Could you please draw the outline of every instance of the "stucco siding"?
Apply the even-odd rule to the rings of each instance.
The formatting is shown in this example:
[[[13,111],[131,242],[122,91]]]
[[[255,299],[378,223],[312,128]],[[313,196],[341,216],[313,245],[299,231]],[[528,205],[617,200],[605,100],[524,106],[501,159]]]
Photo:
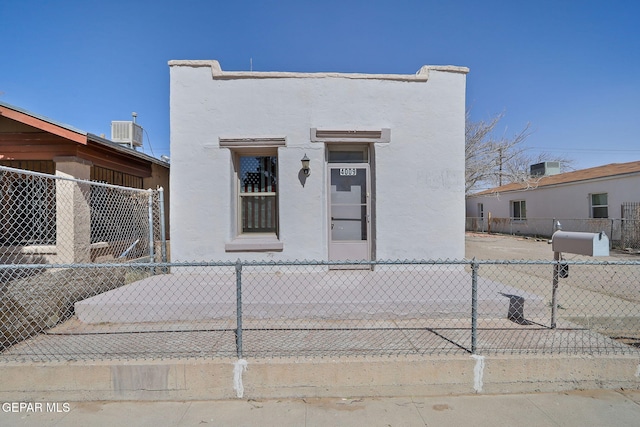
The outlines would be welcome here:
[[[464,254],[464,157],[465,73],[430,70],[428,81],[406,81],[374,78],[358,79],[325,76],[314,78],[244,78],[212,79],[210,68],[174,65],[171,68],[172,256],[174,260],[249,259],[327,259],[329,229],[327,207],[327,169],[324,144],[310,141],[310,129],[376,130],[391,129],[391,141],[373,144],[371,175],[375,189],[374,230],[376,259],[433,258],[462,258]],[[279,239],[285,247],[282,251],[245,253],[225,252],[225,244],[237,234],[233,226],[235,214],[234,175],[230,150],[219,146],[221,138],[286,137],[286,146],[278,148]],[[302,184],[299,174],[304,153],[310,158],[311,175]]]

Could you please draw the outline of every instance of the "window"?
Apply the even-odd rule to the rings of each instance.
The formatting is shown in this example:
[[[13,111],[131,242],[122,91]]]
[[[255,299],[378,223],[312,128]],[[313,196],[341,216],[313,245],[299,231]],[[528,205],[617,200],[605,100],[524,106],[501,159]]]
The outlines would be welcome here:
[[[238,193],[239,205],[239,234],[252,233],[272,233],[277,235],[278,231],[277,184],[277,156],[251,156],[239,155],[238,160],[238,171],[239,189]]]
[[[328,163],[369,163],[368,154],[369,149],[368,145],[360,144],[362,145],[330,145],[328,148]]]
[[[511,204],[512,218],[516,220],[525,220],[526,218],[526,201],[522,200],[518,201],[512,201]]]
[[[598,194],[591,194],[591,218],[608,218],[608,193],[600,193]]]
[[[56,245],[56,182],[52,179],[26,173],[0,171],[0,246],[43,245]],[[50,174],[55,173],[55,164],[51,161],[0,161],[0,165]]]
[[[234,187],[233,198],[231,202],[234,220],[230,231],[232,235],[230,241],[225,242],[225,252],[246,252],[283,251],[284,243],[279,239],[280,233],[279,223],[278,160],[277,150],[281,147],[286,147],[286,136],[241,137],[219,137],[220,148],[230,149],[232,154]]]

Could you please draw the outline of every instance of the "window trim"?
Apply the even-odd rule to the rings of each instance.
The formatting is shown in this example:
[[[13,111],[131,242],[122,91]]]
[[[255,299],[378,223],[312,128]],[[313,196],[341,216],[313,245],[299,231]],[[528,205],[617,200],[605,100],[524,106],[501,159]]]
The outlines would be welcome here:
[[[326,129],[310,128],[310,139],[312,143],[352,143],[356,142],[365,143],[389,143],[391,139],[391,128],[367,129]]]
[[[259,149],[274,150],[280,147],[286,146],[286,137],[280,136],[262,136],[258,137],[219,137],[219,147],[232,149],[232,151],[243,149]]]

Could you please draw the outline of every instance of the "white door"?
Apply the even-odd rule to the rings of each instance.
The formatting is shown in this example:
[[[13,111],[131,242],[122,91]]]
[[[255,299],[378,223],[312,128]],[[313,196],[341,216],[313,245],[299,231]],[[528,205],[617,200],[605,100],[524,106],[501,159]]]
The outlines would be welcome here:
[[[343,164],[331,163],[329,167],[329,233],[329,261],[343,261],[348,260],[359,261],[371,259],[370,238],[370,177],[368,164],[341,163]]]

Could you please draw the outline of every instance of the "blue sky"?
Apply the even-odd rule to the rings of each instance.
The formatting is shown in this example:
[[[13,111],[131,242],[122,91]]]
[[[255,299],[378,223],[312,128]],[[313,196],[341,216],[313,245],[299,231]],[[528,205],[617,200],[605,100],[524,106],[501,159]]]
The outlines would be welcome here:
[[[511,136],[530,123],[534,132],[526,142],[532,154],[543,151],[575,159],[577,169],[615,162],[640,160],[640,1],[630,0],[519,1],[345,0],[304,1],[132,0],[65,0],[4,0],[0,2],[0,100],[88,132],[109,137],[111,120],[130,120],[132,111],[138,112],[138,123],[145,128],[144,151],[157,157],[169,154],[169,59],[219,59],[223,70],[244,70],[269,71],[394,73],[411,74],[424,65],[457,65],[471,68],[467,78],[467,105],[476,121],[504,112],[498,131]]]

